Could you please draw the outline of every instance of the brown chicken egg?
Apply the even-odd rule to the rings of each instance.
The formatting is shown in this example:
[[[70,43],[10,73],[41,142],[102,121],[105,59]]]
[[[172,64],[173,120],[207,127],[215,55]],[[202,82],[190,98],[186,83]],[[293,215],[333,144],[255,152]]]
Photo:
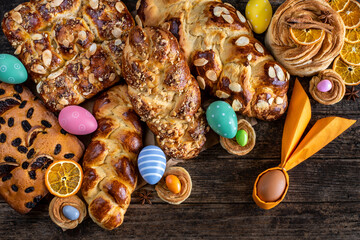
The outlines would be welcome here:
[[[259,180],[257,184],[257,194],[260,199],[266,202],[274,202],[280,199],[284,192],[286,188],[286,178],[284,173],[280,170],[271,170],[262,175]]]

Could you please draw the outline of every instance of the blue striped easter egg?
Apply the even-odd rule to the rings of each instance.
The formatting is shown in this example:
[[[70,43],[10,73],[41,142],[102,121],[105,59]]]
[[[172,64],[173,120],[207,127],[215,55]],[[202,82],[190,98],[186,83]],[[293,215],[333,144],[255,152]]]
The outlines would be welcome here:
[[[166,165],[166,157],[164,153],[160,148],[156,146],[150,145],[142,149],[138,157],[138,167],[141,175],[147,183],[153,185],[160,181],[165,171]]]

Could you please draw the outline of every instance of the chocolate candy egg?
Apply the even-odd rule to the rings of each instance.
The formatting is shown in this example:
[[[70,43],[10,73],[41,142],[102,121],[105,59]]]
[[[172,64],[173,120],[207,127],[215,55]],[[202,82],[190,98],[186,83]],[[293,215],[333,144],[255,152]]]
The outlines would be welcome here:
[[[93,132],[97,129],[98,125],[96,120],[92,114],[90,112],[83,108],[78,106],[67,106],[60,112],[59,117],[59,122],[62,128],[68,132],[75,135],[85,135],[89,134]]]
[[[20,61],[20,60],[13,56],[8,54],[0,54],[0,81],[11,84],[20,84],[26,81],[28,77],[28,75],[27,71],[24,66]]]
[[[246,17],[249,20],[254,32],[258,34],[265,32],[268,27],[272,17],[272,9],[271,5],[268,0],[251,0],[247,3],[245,11]]]
[[[160,148],[156,146],[150,145],[142,149],[138,157],[138,164],[139,172],[146,182],[152,185],[156,184],[162,177],[165,171],[166,165],[166,157],[164,153]]]
[[[234,138],[237,132],[237,117],[232,107],[227,103],[223,101],[216,101],[212,103],[211,103],[209,107],[207,108],[206,115],[207,121],[211,128],[218,134],[223,137],[228,138]]]
[[[62,208],[63,215],[68,219],[73,221],[78,219],[80,215],[80,214],[79,210],[74,207],[70,206],[71,205],[67,205]]]
[[[271,170],[262,175],[259,180],[257,184],[257,188],[258,194],[257,194],[260,198],[262,200],[266,202],[274,202],[280,199],[286,188],[286,178],[283,172],[279,170]]]
[[[321,81],[317,84],[317,89],[321,92],[327,92],[331,90],[332,89],[332,85],[331,81],[330,81],[326,79],[325,79]]]

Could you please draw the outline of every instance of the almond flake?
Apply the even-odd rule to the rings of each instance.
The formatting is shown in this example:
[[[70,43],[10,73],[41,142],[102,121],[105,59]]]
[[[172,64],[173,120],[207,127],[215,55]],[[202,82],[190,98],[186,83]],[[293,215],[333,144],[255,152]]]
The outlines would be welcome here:
[[[137,1],[136,5],[136,9],[137,11],[140,7],[140,5],[142,1]]]
[[[271,106],[274,100],[274,98],[272,98],[268,99],[269,106],[270,104]]]
[[[22,45],[19,45],[14,53],[15,55],[19,55],[21,53],[22,49]]]
[[[222,7],[222,12],[225,14],[229,15],[230,13],[228,9],[224,7]]]
[[[62,45],[66,48],[68,48],[70,44],[70,42],[69,41],[65,39],[62,43]]]
[[[43,83],[41,80],[36,86],[37,93],[40,94],[41,92],[41,88]]]
[[[137,14],[135,17],[135,20],[138,26],[142,28],[143,26],[142,22],[139,16]]]
[[[276,74],[274,69],[271,65],[268,70],[268,74],[270,78],[275,78],[276,76]]]
[[[32,71],[39,74],[46,74],[46,70],[45,69],[42,65],[36,64],[31,67],[31,71]]]
[[[205,75],[206,75],[207,78],[212,81],[217,81],[217,75],[215,71],[213,70],[208,70]]]
[[[115,27],[112,31],[112,35],[116,38],[119,38],[121,36],[122,32],[120,28]]]
[[[281,81],[285,81],[285,75],[281,67],[275,64],[274,67],[276,71],[277,78]]]
[[[59,76],[63,73],[64,69],[61,69],[53,73],[51,73],[48,77],[48,79],[52,80],[53,79],[57,78]]]
[[[60,6],[63,2],[63,0],[53,0],[50,4],[51,7],[56,7]]]
[[[242,47],[240,46],[245,46],[249,44],[250,41],[248,37],[244,36],[243,36],[239,38],[238,38],[236,42],[235,43],[236,45]]]
[[[45,66],[48,67],[49,67],[52,61],[52,53],[51,51],[47,49],[48,50],[45,50],[42,54],[42,58]]]
[[[216,6],[213,11],[213,12],[216,17],[220,17],[223,11],[223,8],[218,6]]]
[[[122,44],[122,41],[119,39],[115,40],[115,44],[114,42],[115,46],[118,46]]]
[[[14,7],[14,11],[19,11],[22,7],[24,5],[21,4],[19,5],[15,8]]]
[[[242,90],[242,88],[240,84],[238,83],[232,83],[230,84],[229,85],[229,89],[234,92],[241,92]]]
[[[231,24],[235,21],[234,20],[230,15],[222,15],[222,16],[226,22],[229,22],[227,23]]]
[[[203,78],[200,76],[197,77],[197,81],[199,85],[199,87],[203,90],[204,90],[206,86],[204,78]]]
[[[85,67],[90,65],[90,60],[86,59],[84,59],[81,61],[82,63]]]
[[[94,43],[90,46],[89,51],[90,56],[94,55],[97,49],[97,47],[96,43]]]
[[[263,54],[264,53],[264,49],[259,43],[255,43],[255,48],[258,52]]]
[[[90,68],[90,66],[88,66],[84,68],[84,71],[88,71]]]
[[[114,81],[116,77],[116,74],[115,73],[111,73],[109,79],[109,81]]]
[[[259,100],[257,104],[256,105],[258,108],[263,109],[269,108],[269,103],[263,100]]]
[[[19,24],[21,24],[23,21],[22,17],[20,13],[16,11],[15,11],[11,13],[11,16],[14,21]]]
[[[283,104],[283,102],[284,102],[282,98],[278,97],[276,99],[276,104],[279,105]]]
[[[234,6],[229,3],[223,3],[226,5],[232,8],[234,8]]]
[[[253,28],[251,23],[248,19],[247,22],[251,30],[253,30]]]
[[[229,98],[231,96],[229,94],[220,90],[217,90],[216,92],[216,96],[223,99]]]
[[[194,65],[198,67],[206,65],[208,62],[208,60],[204,58],[201,58],[194,60]]]
[[[94,74],[92,73],[90,74],[89,75],[89,83],[93,84],[96,83],[96,79]]]
[[[43,35],[41,34],[35,34],[31,36],[32,40],[39,40],[43,39]]]
[[[246,22],[246,18],[238,11],[236,11],[237,15],[242,23],[245,23]]]
[[[78,36],[79,40],[84,41],[86,40],[87,36],[86,32],[84,31],[80,31],[78,34]]]
[[[120,13],[125,9],[124,5],[120,2],[117,2],[115,6],[116,10]]]
[[[95,10],[98,8],[99,2],[98,0],[89,0],[90,7]]]
[[[70,102],[66,99],[65,98],[61,98],[59,101],[60,104],[65,106],[66,105],[70,104],[68,103]]]
[[[290,76],[289,72],[286,72],[286,76],[287,76],[286,80],[289,81],[291,76]]]
[[[241,102],[237,99],[235,99],[232,104],[232,107],[234,111],[239,111],[243,106]]]

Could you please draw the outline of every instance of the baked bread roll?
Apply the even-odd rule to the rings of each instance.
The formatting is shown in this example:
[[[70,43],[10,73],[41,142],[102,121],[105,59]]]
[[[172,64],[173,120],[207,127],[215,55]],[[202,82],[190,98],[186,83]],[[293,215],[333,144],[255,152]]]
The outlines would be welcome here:
[[[69,134],[61,128],[55,116],[45,108],[41,102],[36,99],[28,89],[19,85],[11,85],[4,83],[0,83],[0,151],[1,155],[0,162],[0,194],[10,206],[20,213],[25,214],[29,212],[48,192],[45,183],[45,171],[52,162],[67,159],[77,161],[82,157],[84,146],[76,137]]]
[[[266,45],[271,51],[275,57],[292,75],[302,76],[312,76],[321,71],[326,69],[340,52],[344,43],[345,31],[344,24],[339,14],[329,6],[329,4],[322,0],[287,0],[276,11],[272,19],[267,32],[265,41]],[[323,30],[323,35],[319,40],[307,45],[301,45],[295,41],[291,34],[290,28],[302,30],[313,29]]]
[[[128,86],[129,96],[135,111],[148,126],[155,135],[159,146],[169,156],[174,158],[187,159],[196,157],[205,143],[206,124],[203,112],[200,107],[201,103],[201,99],[199,87],[192,75],[177,42],[175,37],[169,32],[158,28],[145,28],[135,27],[130,32],[124,48],[123,61],[123,74]]]
[[[84,177],[82,188],[82,194],[88,204],[88,211],[92,220],[104,229],[111,230],[121,225],[123,221],[125,213],[131,201],[131,194],[134,190],[137,184],[138,172],[136,167],[137,155],[142,147],[142,130],[140,120],[133,110],[127,94],[127,86],[116,86],[103,94],[95,103],[93,112],[98,122],[98,128],[94,135],[90,144],[87,149],[83,159]]]
[[[68,105],[77,105],[90,98],[102,90],[109,87],[119,81],[121,72],[121,57],[123,45],[129,30],[135,25],[132,17],[123,3],[117,0],[40,0],[23,3],[5,15],[2,23],[2,27],[5,35],[16,50],[15,53],[24,64],[33,80],[37,85],[37,90],[48,107],[55,112]]]
[[[225,4],[218,0],[138,0],[138,20],[141,19],[143,26],[161,26],[170,30],[178,39],[182,50],[190,66],[194,69],[194,73],[201,88],[229,103],[235,111],[250,117],[254,117],[265,120],[274,120],[279,118],[285,111],[288,103],[286,94],[288,90],[290,76],[282,66],[274,61],[272,57],[259,41],[254,38],[249,25],[242,14],[229,4]]]

